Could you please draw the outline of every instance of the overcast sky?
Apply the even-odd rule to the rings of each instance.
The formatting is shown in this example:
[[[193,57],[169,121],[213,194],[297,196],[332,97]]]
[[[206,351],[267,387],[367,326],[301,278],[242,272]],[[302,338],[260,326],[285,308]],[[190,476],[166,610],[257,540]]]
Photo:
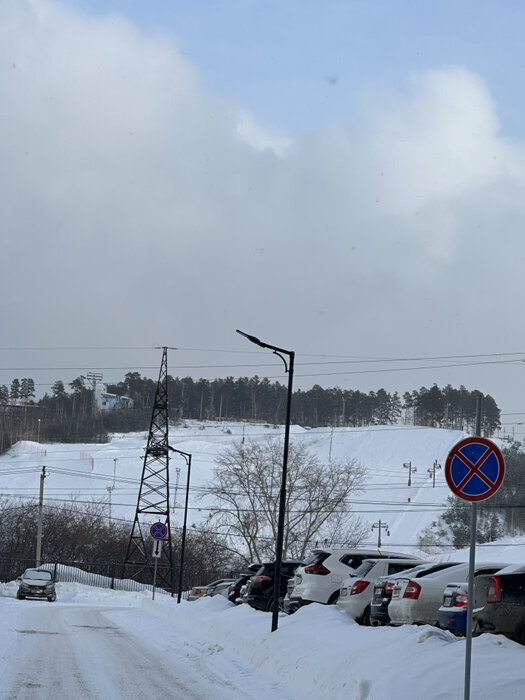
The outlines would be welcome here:
[[[236,327],[297,353],[296,385],[403,391],[450,383],[491,393],[505,413],[524,413],[503,418],[504,423],[525,421],[525,328],[522,319],[525,212],[524,28],[525,6],[520,2],[457,2],[266,0],[173,1],[157,0],[1,0],[0,7],[0,116],[2,244],[0,384],[29,375],[41,386],[99,369],[113,382],[132,369],[156,378],[161,355],[154,345],[170,345],[169,372],[175,376],[267,376],[285,381],[280,361],[236,335]],[[405,360],[387,363],[306,364],[381,357]]]

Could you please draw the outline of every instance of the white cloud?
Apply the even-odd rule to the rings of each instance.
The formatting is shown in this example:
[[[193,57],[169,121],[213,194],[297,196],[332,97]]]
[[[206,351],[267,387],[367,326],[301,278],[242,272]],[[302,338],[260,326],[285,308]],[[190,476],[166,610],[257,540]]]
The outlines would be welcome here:
[[[232,347],[237,326],[299,349],[340,352],[359,342],[362,354],[385,354],[385,336],[393,352],[414,349],[414,335],[422,350],[436,346],[432,336],[444,337],[454,304],[466,305],[462,313],[478,318],[477,298],[483,293],[493,257],[486,250],[500,240],[513,252],[506,264],[516,267],[524,253],[522,239],[525,172],[523,146],[505,140],[500,134],[496,107],[482,79],[463,68],[452,67],[415,76],[406,94],[382,94],[369,102],[364,126],[357,130],[339,124],[288,138],[270,133],[242,107],[205,91],[198,68],[185,58],[170,37],[146,35],[117,16],[98,19],[81,15],[49,0],[19,0],[3,3],[0,12],[0,101],[10,107],[0,113],[4,242],[3,299],[16,287],[16,305],[3,304],[5,332],[27,344],[50,332],[83,342],[110,336],[129,342],[137,336],[159,338],[159,328],[172,328],[177,344]],[[502,334],[509,325],[513,309],[500,312],[501,300],[522,295],[521,280],[498,268],[493,296],[485,299],[485,310],[496,314]],[[19,285],[20,274],[39,286]],[[465,255],[472,256],[473,268],[464,269]],[[478,325],[469,340],[476,343]]]
[[[240,110],[237,128],[240,137],[254,148],[261,151],[270,150],[279,156],[284,156],[288,150],[292,143],[289,138],[272,134],[257,123],[253,116],[245,110]]]

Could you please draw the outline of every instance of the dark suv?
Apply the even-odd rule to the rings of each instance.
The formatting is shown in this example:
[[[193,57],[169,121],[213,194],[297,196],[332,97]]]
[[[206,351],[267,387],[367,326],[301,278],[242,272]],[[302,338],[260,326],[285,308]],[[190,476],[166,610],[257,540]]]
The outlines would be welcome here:
[[[50,602],[56,601],[55,581],[53,575],[50,571],[43,569],[30,568],[26,570],[19,580],[18,578],[19,586],[17,593],[17,598],[21,600],[27,597],[46,598]]]
[[[516,565],[507,567],[492,575],[481,575],[475,578],[475,596],[473,614],[473,628],[475,635],[487,632],[503,635],[515,641],[525,645],[525,566]]]
[[[275,566],[275,562],[265,562],[261,566],[248,582],[246,592],[243,601],[247,603],[258,610],[269,611],[273,609],[274,578]],[[303,565],[303,562],[294,560],[283,560],[281,566],[281,576],[279,596],[281,603],[286,593],[288,581],[293,575],[297,567]]]

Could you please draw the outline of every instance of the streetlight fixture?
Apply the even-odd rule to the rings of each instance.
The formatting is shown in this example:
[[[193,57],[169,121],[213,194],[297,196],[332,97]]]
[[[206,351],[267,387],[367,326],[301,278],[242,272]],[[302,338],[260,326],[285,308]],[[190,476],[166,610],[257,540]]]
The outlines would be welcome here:
[[[378,529],[378,541],[377,545],[378,549],[380,549],[382,545],[381,534],[382,530],[387,532],[387,534],[389,534],[388,529],[389,525],[380,519],[378,522],[373,524],[372,527],[372,532],[374,529]]]
[[[181,601],[183,581],[184,560],[185,552],[185,546],[187,522],[187,518],[191,469],[191,463],[192,455],[169,446],[170,450],[179,454],[185,459],[187,466],[187,475],[186,490],[184,514],[182,534],[180,564],[179,579],[177,601],[178,605]]]
[[[430,479],[431,477],[433,481],[433,488],[435,488],[436,469],[441,469],[441,464],[439,464],[435,459],[433,466],[433,467],[428,468],[427,471],[430,475]]]
[[[271,632],[276,631],[278,627],[279,603],[282,560],[286,503],[286,489],[290,426],[291,404],[294,366],[295,352],[265,343],[258,338],[237,329],[238,333],[260,347],[272,350],[283,362],[288,376],[288,388],[284,438],[283,459],[279,506],[277,540],[275,558],[272,621]],[[284,356],[289,357],[287,361]]]
[[[403,467],[409,470],[408,483],[409,488],[411,485],[411,476],[412,472],[417,472],[417,468],[412,466],[411,462],[405,462],[407,463],[403,463]]]

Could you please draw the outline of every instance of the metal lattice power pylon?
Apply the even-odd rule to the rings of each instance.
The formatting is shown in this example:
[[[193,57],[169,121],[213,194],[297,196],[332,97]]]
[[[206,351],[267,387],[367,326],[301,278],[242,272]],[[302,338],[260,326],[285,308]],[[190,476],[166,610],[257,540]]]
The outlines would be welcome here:
[[[165,523],[167,530],[167,536],[163,541],[162,552],[157,564],[157,586],[173,591],[173,564],[169,501],[169,463],[168,420],[167,365],[167,347],[164,347],[145,454],[136,512],[125,560],[126,577],[153,584],[153,540],[150,535],[150,527],[156,522]]]

